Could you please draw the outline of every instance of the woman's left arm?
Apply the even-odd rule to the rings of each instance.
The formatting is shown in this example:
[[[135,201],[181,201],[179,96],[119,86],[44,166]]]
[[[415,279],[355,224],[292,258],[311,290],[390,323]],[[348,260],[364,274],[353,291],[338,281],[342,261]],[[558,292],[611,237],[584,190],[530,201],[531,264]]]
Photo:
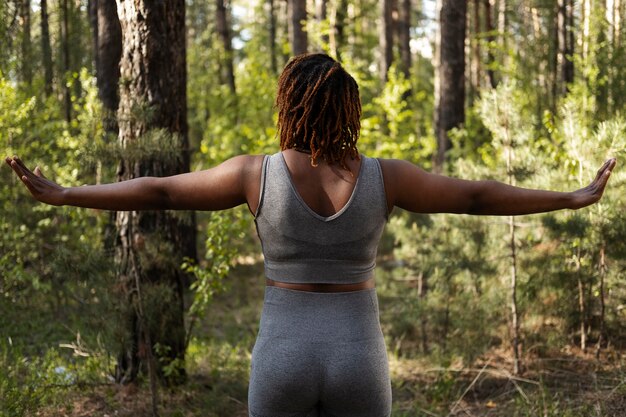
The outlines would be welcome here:
[[[617,161],[613,158],[606,161],[598,171],[596,177],[588,186],[572,192],[563,192],[529,189],[513,186],[496,181],[468,181],[429,173],[410,163],[398,160],[380,160],[383,173],[389,208],[396,206],[410,211],[422,213],[459,213],[483,215],[519,215],[552,211],[562,209],[577,209],[593,204],[601,198],[612,170]]]

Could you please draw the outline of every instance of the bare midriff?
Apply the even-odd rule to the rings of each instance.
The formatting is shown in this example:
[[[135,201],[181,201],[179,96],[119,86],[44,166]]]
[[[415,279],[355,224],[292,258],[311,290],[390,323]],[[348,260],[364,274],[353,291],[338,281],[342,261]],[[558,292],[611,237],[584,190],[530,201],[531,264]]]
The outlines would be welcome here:
[[[299,291],[327,293],[344,292],[350,292],[364,290],[374,288],[375,286],[374,278],[371,278],[365,281],[357,283],[345,284],[314,283],[288,283],[279,281],[275,281],[268,278],[266,280],[266,286],[272,286]]]

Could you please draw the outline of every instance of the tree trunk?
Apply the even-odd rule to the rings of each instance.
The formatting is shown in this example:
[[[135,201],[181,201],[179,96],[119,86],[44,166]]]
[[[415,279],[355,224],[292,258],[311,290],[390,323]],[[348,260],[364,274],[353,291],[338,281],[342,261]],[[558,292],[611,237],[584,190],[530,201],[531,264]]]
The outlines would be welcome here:
[[[380,77],[383,84],[388,80],[388,73],[392,63],[393,57],[393,31],[394,27],[393,22],[393,16],[392,12],[393,8],[393,0],[380,0],[379,4],[381,17],[381,26],[379,34],[380,60]]]
[[[118,135],[118,124],[115,116],[119,105],[119,85],[120,72],[119,68],[122,50],[122,37],[120,24],[115,3],[107,0],[91,0],[90,14],[94,36],[94,57],[99,98],[102,102],[104,111],[103,122],[105,132],[114,135]]]
[[[600,249],[599,271],[600,281],[599,295],[600,299],[600,322],[599,335],[597,344],[596,349],[596,359],[599,359],[602,346],[604,342],[605,336],[605,283],[606,269],[605,252],[606,246],[605,242],[602,242]]]
[[[328,9],[327,0],[315,0],[315,4],[316,12],[315,10],[316,19],[319,25],[318,27],[322,27],[323,22],[327,19]],[[327,47],[329,43],[329,32],[322,34],[321,39],[324,47]]]
[[[269,18],[269,36],[270,58],[270,63],[273,75],[278,73],[277,59],[276,46],[276,13],[275,9],[274,0],[268,0]]]
[[[566,55],[567,60],[564,77],[566,81],[566,85],[572,84],[574,82],[575,68],[574,64],[575,42],[575,30],[574,9],[575,7],[574,0],[567,0],[568,6],[566,13],[567,34],[566,38],[568,42],[567,44]]]
[[[589,46],[591,15],[591,0],[581,0],[581,22],[580,27],[581,27],[579,44],[581,45],[581,51],[582,59],[586,61],[589,53]]]
[[[118,116],[120,145],[126,150],[126,156],[118,168],[118,177],[120,181],[143,176],[167,176],[189,171],[189,155],[187,131],[186,84],[185,0],[171,0],[167,2],[155,2],[144,0],[117,0],[123,43],[123,50],[120,68],[122,78]],[[150,362],[151,352],[155,350],[159,357],[155,362],[159,377],[165,379],[164,367],[171,367],[176,371],[165,382],[176,383],[184,379],[185,332],[183,299],[184,277],[180,269],[183,255],[195,259],[195,219],[191,213],[187,219],[180,215],[174,216],[166,212],[118,212],[115,219],[118,232],[116,246],[116,260],[118,267],[118,280],[130,306],[127,311],[128,336],[127,345],[118,360],[118,381],[129,382],[136,378],[142,359]],[[138,151],[137,146],[146,140],[152,152]]]
[[[435,10],[436,20],[436,29],[434,47],[434,52],[432,60],[433,70],[433,84],[434,102],[433,123],[435,138],[438,140],[439,109],[441,105],[441,43],[442,39],[441,34],[441,16],[443,4],[443,0],[436,0]],[[433,168],[434,172],[441,171],[442,167],[436,164],[436,153],[433,157]]]
[[[581,255],[580,248],[577,248],[576,261],[576,272],[578,288],[578,293],[579,303],[578,303],[580,319],[580,347],[583,352],[586,352],[587,344],[587,331],[586,324],[587,322],[586,317],[585,288],[582,276],[581,269]]]
[[[47,0],[40,0],[41,23],[42,58],[44,73],[44,92],[46,96],[50,96],[52,94],[53,82],[53,67],[51,47],[49,31],[49,23],[47,7]]]
[[[446,297],[444,314],[443,323],[441,334],[441,348],[444,354],[447,353],[447,343],[450,325],[450,306],[452,294],[451,293],[451,277],[445,277],[446,293]]]
[[[520,364],[520,333],[519,318],[517,296],[517,269],[516,246],[515,225],[513,215],[509,217],[510,234],[511,262],[510,301],[512,328],[512,346],[514,362],[513,367],[513,373],[516,375],[520,374],[521,369]]]
[[[515,224],[515,220],[514,216],[509,216],[509,240],[511,261],[510,272],[510,298],[511,320],[513,360],[513,374],[518,376],[521,372],[520,345],[520,336],[519,313],[517,295],[517,283],[518,279],[517,272],[517,258]],[[508,144],[506,150],[507,170],[508,174],[508,181],[510,185],[515,186],[515,179],[512,174],[513,170],[513,147],[507,139]]]
[[[441,171],[445,157],[445,152],[452,146],[447,132],[454,127],[458,127],[464,122],[465,116],[464,110],[465,100],[465,46],[467,5],[465,1],[442,0],[439,18],[440,24],[439,55],[439,100],[436,110],[435,132],[437,140],[437,150],[433,164],[436,171]]]
[[[474,95],[477,95],[481,87],[481,59],[480,36],[482,32],[481,28],[480,7],[481,0],[474,0],[474,13],[473,17],[474,31],[473,41],[472,68],[472,78],[471,83],[474,91]]]
[[[598,70],[595,76],[596,80],[610,80],[610,65],[609,53],[610,49],[606,45],[611,44],[608,35],[608,27],[603,30],[597,30],[595,34],[595,39],[590,39],[590,45],[605,45],[598,48],[595,54],[588,50],[589,57],[596,61],[592,63]],[[613,102],[610,85],[610,82],[596,82],[597,88],[596,98],[597,117],[604,118],[611,116]],[[591,25],[593,25],[594,17],[601,16],[605,19],[608,11],[607,4],[607,0],[590,1]],[[589,30],[593,33],[593,28]]]
[[[410,36],[411,22],[411,0],[398,0],[402,3],[399,6],[398,31],[398,40],[401,62],[401,69],[404,75],[408,79],[410,79],[411,73],[412,60],[410,46],[411,34]]]
[[[98,96],[101,103],[103,112],[102,117],[103,128],[108,140],[112,140],[118,136],[119,132],[117,117],[119,102],[119,94],[120,62],[122,50],[122,39],[121,28],[117,12],[117,5],[109,0],[90,0],[88,11],[93,34],[93,42],[94,58]],[[116,233],[115,228],[116,216],[115,212],[109,212],[108,221],[104,227],[104,239],[107,249],[113,249],[113,238]],[[98,160],[98,176],[97,180],[99,183],[102,162]]]
[[[485,28],[488,34],[487,40],[490,45],[495,39],[494,33],[495,29],[493,24],[492,15],[491,0],[484,0]],[[491,46],[487,47],[487,76],[490,84],[492,88],[496,88],[497,82],[494,71],[493,67],[495,59]]]
[[[499,0],[498,5],[498,10],[497,25],[499,40],[500,45],[499,46],[501,53],[501,60],[500,65],[506,69],[508,62],[508,43],[507,28],[508,24],[507,7],[507,0]]]
[[[289,16],[288,20],[289,24],[289,36],[293,55],[299,55],[307,52],[308,46],[308,40],[305,28],[307,18],[306,5],[306,0],[288,0],[288,4],[289,8],[288,12]]]
[[[62,66],[63,70],[62,82],[64,99],[64,114],[66,123],[70,123],[72,115],[71,108],[72,107],[71,100],[70,86],[68,84],[68,79],[70,72],[70,59],[69,36],[69,19],[68,0],[61,0],[61,17],[60,21],[61,29],[61,45],[63,60]]]
[[[337,60],[341,60],[341,50],[345,43],[345,34],[344,32],[347,8],[347,0],[335,0],[330,21],[331,29],[329,43],[329,47],[331,54],[333,54]]]
[[[615,64],[619,59],[619,55],[620,51],[619,46],[620,18],[620,0],[611,0],[607,7],[610,3],[610,10],[607,9],[607,15],[610,11],[610,44],[607,48],[609,52],[609,60],[610,64],[607,69],[608,77],[608,86],[610,102],[609,112],[619,108],[622,100],[619,93],[622,90],[619,88],[620,80],[620,72]]]
[[[224,52],[224,64],[225,72],[224,76],[229,87],[234,96],[236,93],[233,58],[233,52],[231,40],[230,27],[227,16],[227,10],[225,6],[224,0],[216,0],[216,27],[221,39]]]
[[[87,0],[87,11],[89,23],[92,31],[92,41],[93,57],[94,67],[96,74],[96,79],[98,76],[97,71],[99,58],[97,53],[98,47],[98,14],[97,10],[98,6],[98,0]]]
[[[537,76],[538,84],[540,88],[539,97],[549,97],[550,93],[549,76],[548,63],[545,59],[541,59],[538,64],[538,72]],[[533,32],[533,39],[545,39],[545,32],[542,26],[541,18],[538,9],[535,7],[530,7],[530,14],[532,22]],[[540,116],[543,114],[545,103],[538,99],[537,104],[537,115]]]
[[[612,44],[613,50],[619,49],[620,45],[621,22],[622,10],[623,5],[621,0],[614,0],[613,23],[612,21],[613,35],[613,40],[612,38],[613,46]]]
[[[573,39],[573,6],[569,0],[558,0],[557,5],[557,40],[558,46],[557,51],[557,92],[564,95],[568,93],[570,88],[567,86],[573,82],[574,74],[573,54],[574,50]]]
[[[425,305],[426,299],[426,295],[428,291],[428,280],[422,271],[419,276],[418,285],[418,297],[422,308],[420,316],[420,327],[421,339],[422,351],[425,355],[429,353],[429,346],[427,330],[427,321],[428,317],[426,313]]]
[[[21,0],[20,5],[20,19],[22,31],[21,48],[21,76],[24,83],[31,85],[33,76],[32,68],[31,49],[32,51],[31,40],[31,16],[30,11],[31,7],[30,0]]]

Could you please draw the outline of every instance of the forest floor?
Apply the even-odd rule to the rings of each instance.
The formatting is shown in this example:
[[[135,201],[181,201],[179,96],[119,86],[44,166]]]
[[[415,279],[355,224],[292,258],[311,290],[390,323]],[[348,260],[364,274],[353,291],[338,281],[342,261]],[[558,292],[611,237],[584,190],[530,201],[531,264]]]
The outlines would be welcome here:
[[[597,360],[594,352],[584,353],[572,347],[542,353],[541,357],[529,355],[524,357],[524,371],[519,377],[511,374],[512,367],[510,354],[498,346],[482,353],[470,366],[459,362],[440,367],[432,357],[397,355],[390,349],[390,365],[393,393],[393,417],[507,416],[626,417],[626,352],[605,349]],[[188,382],[175,389],[160,388],[158,392],[159,415],[175,417],[201,416],[247,417],[247,390],[251,350],[254,344],[263,297],[262,271],[256,266],[241,266],[230,280],[229,291],[216,297],[208,315],[195,330],[187,355]],[[151,416],[151,394],[148,382],[142,381],[135,385],[120,386],[108,381],[101,383],[76,383],[56,390],[51,405],[41,407],[33,415],[44,417],[136,417]],[[381,312],[385,309],[385,298],[381,296]]]
[[[542,368],[526,372],[523,377],[514,377],[494,361],[490,361],[482,367],[470,369],[427,369],[408,360],[395,364],[408,371],[393,373],[394,409],[392,416],[442,416],[499,416],[543,416],[626,417],[626,381],[623,373],[603,370],[602,363],[575,354],[553,359],[549,365],[543,360],[529,365]],[[222,381],[220,376],[215,377],[203,372],[189,374],[189,381],[181,388],[160,392],[160,414],[164,416],[205,416],[248,417],[245,391],[247,380],[241,380],[233,386],[234,381]],[[151,417],[151,394],[146,384],[127,386],[110,385],[97,387],[77,387],[68,393],[66,405],[41,410],[37,415],[44,417],[62,416],[75,417],[97,416],[102,417]],[[217,394],[223,396],[220,401],[213,402],[209,399]],[[239,395],[232,396],[233,387]],[[218,409],[216,403],[222,403]]]

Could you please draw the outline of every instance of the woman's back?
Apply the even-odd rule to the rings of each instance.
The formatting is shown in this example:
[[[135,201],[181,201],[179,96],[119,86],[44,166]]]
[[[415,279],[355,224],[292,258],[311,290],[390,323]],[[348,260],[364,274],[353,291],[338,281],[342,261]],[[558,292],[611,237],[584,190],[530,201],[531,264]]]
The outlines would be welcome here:
[[[256,219],[257,230],[263,246],[266,277],[275,281],[297,283],[353,284],[373,278],[378,242],[387,219],[387,208],[382,175],[378,160],[361,156],[358,172],[353,178],[350,172],[337,174],[330,166],[311,168],[322,172],[313,171],[307,178],[308,167],[300,161],[292,165],[293,175],[283,151],[264,159],[260,198]],[[318,211],[321,205],[311,207],[315,203],[328,203],[326,208],[333,207],[332,212],[327,211],[328,216],[321,215]],[[325,194],[326,198],[306,200],[307,195],[303,191]]]
[[[348,202],[354,190],[361,166],[361,159],[350,159],[346,160],[349,171],[341,168],[336,164],[328,164],[323,160],[316,166],[311,166],[310,154],[291,150],[287,150],[282,153],[290,174],[291,178],[298,193],[311,210],[323,217],[329,217],[340,211]]]

